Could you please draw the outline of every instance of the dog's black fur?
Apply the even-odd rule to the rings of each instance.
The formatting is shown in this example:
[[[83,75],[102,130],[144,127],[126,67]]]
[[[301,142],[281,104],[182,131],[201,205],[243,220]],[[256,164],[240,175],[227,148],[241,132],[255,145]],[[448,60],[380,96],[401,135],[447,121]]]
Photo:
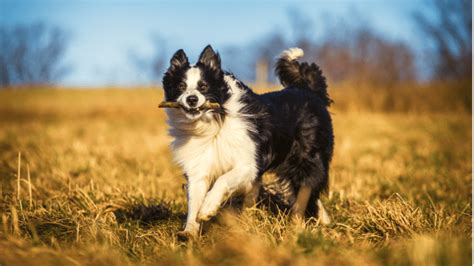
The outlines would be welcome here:
[[[285,89],[279,91],[258,95],[247,88],[248,92],[243,99],[246,106],[244,112],[255,118],[248,120],[258,128],[258,133],[250,132],[254,140],[258,145],[258,156],[259,175],[271,170],[283,182],[289,181],[292,194],[296,195],[301,185],[308,185],[312,187],[312,192],[305,215],[312,217],[316,216],[318,212],[317,202],[321,192],[328,189],[328,174],[333,151],[334,139],[331,117],[328,108],[332,101],[328,96],[325,78],[317,65],[304,62],[290,61],[281,57],[277,62],[275,71]],[[239,86],[246,87],[240,81]]]

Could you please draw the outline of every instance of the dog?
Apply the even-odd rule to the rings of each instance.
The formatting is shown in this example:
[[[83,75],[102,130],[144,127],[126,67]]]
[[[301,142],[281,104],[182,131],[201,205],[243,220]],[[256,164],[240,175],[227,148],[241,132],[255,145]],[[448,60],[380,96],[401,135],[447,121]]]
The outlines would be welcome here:
[[[170,135],[174,140],[172,144],[173,155],[176,162],[182,169],[187,180],[187,193],[188,211],[184,230],[178,233],[178,238],[185,239],[198,237],[201,222],[206,221],[215,216],[222,204],[230,197],[238,193],[245,194],[244,206],[250,206],[254,204],[261,187],[262,175],[266,172],[273,172],[281,183],[285,183],[294,197],[291,204],[291,213],[296,217],[310,216],[323,218],[326,223],[328,217],[319,199],[320,194],[328,188],[328,176],[334,142],[332,122],[328,108],[332,102],[328,95],[326,81],[319,67],[313,63],[300,63],[296,60],[303,56],[303,51],[297,47],[283,51],[276,61],[275,72],[285,89],[279,91],[258,95],[231,73],[222,70],[220,57],[209,44],[201,53],[196,64],[192,65],[182,49],[174,53],[162,81],[166,100],[179,103],[180,108],[166,110]],[[219,103],[220,109],[208,109],[204,108],[206,102]]]

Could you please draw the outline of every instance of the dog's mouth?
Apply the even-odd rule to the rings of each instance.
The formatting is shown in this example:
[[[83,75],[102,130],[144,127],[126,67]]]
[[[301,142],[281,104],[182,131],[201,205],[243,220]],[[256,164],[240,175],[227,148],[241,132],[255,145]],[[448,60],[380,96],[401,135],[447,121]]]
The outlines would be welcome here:
[[[203,109],[199,107],[193,108],[188,108],[184,106],[181,105],[181,109],[186,113],[188,114],[195,115],[199,114],[202,110]]]
[[[204,106],[194,107],[187,107],[183,105],[180,105],[180,108],[185,115],[188,119],[195,120],[201,117],[204,112],[206,108]]]
[[[179,108],[181,111],[188,119],[192,120],[196,120],[200,118],[205,114],[209,114],[214,112],[216,108],[217,109],[220,108],[220,105],[216,103],[212,103],[206,102],[198,106],[194,107],[190,107],[186,104],[181,103],[183,102],[178,101],[178,106],[174,106]]]
[[[183,105],[180,105],[184,112],[185,111],[186,113],[193,114],[200,114],[198,113],[205,109],[203,106],[193,107],[187,107]]]

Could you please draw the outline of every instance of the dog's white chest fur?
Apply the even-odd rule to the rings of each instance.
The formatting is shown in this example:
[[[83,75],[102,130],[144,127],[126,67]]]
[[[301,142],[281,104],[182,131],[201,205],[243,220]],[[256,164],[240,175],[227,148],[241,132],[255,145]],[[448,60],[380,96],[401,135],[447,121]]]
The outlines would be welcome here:
[[[170,110],[168,114],[170,118],[169,123],[171,127],[170,134],[176,139],[173,143],[173,151],[175,160],[183,169],[190,179],[199,179],[206,178],[210,183],[220,176],[233,169],[242,167],[249,170],[245,177],[250,179],[251,183],[256,176],[257,171],[256,162],[256,147],[255,142],[251,139],[250,134],[252,127],[239,113],[243,105],[239,101],[242,92],[233,79],[225,78],[232,90],[232,94],[224,106],[228,112],[223,122],[218,123],[215,119],[201,120],[189,125],[180,122],[178,110]]]
[[[245,124],[240,121],[236,118],[226,118],[225,122],[218,128],[212,128],[219,125],[209,125],[207,129],[201,129],[209,132],[209,135],[197,136],[186,138],[177,138],[173,144],[175,159],[183,168],[187,175],[199,177],[205,176],[208,178],[214,179],[230,170],[238,164],[254,164],[255,145],[250,138]]]

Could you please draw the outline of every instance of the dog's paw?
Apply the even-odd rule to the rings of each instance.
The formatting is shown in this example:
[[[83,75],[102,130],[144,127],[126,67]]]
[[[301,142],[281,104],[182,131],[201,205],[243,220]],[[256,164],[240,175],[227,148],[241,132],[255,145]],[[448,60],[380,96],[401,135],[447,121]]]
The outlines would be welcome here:
[[[214,215],[206,214],[199,214],[197,218],[198,222],[205,222],[210,220],[213,216]]]
[[[197,240],[198,236],[197,233],[194,233],[190,231],[184,230],[182,231],[180,231],[177,233],[177,237],[178,241],[182,242],[186,242],[193,241]]]
[[[209,221],[214,215],[215,217],[215,212],[211,212],[203,211],[205,212],[201,212],[198,214],[197,221],[200,222],[204,222]]]
[[[218,208],[220,206],[215,207],[214,205],[210,204],[206,204],[206,201],[202,206],[198,214],[197,219],[198,222],[204,222],[209,220],[217,214]]]
[[[321,201],[322,200],[318,200],[318,202],[317,202],[319,210],[318,211],[318,215],[320,223],[324,225],[328,225],[331,223],[331,219],[329,215],[325,209]]]

